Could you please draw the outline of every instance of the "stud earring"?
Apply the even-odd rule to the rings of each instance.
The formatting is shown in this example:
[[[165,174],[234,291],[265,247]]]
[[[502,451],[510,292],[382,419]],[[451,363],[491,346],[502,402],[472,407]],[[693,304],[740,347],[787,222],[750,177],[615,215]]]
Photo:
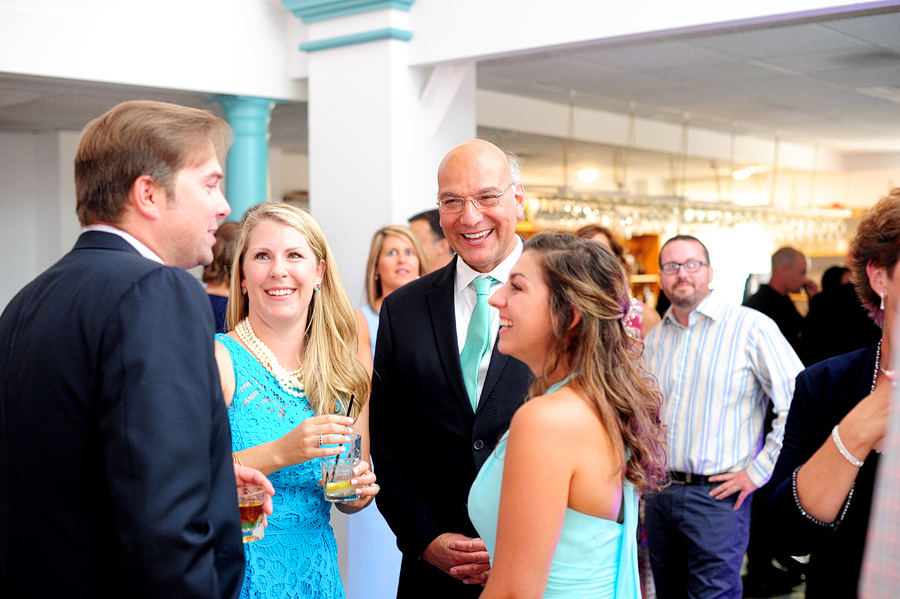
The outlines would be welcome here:
[[[246,295],[247,291],[247,288],[243,286],[241,288],[241,293],[245,295]]]
[[[885,299],[885,294],[883,291],[880,295],[881,299],[880,306],[880,310],[885,310],[885,304],[884,297]]]
[[[316,284],[316,286],[314,288],[315,291],[321,291],[321,284]]]

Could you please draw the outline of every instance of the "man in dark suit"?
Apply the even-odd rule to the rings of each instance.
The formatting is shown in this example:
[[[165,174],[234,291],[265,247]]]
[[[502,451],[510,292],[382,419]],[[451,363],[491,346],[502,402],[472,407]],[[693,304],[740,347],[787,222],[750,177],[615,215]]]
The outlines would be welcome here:
[[[203,288],[183,268],[209,263],[217,222],[231,211],[219,187],[223,174],[216,154],[226,151],[231,135],[228,125],[208,112],[143,100],[121,104],[89,124],[82,135],[75,161],[77,213],[84,230],[73,250],[16,295],[0,319],[0,597],[238,597],[245,567],[234,482],[270,485],[257,471],[232,466],[229,429],[213,351],[213,320]]]
[[[515,233],[516,221],[523,216],[524,197],[516,160],[484,140],[470,140],[451,150],[441,163],[438,174],[441,226],[457,256],[445,267],[391,293],[382,306],[375,356],[371,410],[373,461],[383,487],[377,504],[396,536],[403,555],[398,592],[398,598],[451,598],[479,596],[489,568],[489,556],[469,519],[466,504],[470,485],[526,396],[533,375],[523,363],[498,353],[495,342],[499,326],[496,310],[490,309],[485,339],[490,343],[476,363],[478,376],[466,377],[461,360],[469,335],[473,309],[479,303],[472,279],[492,277],[490,292],[505,282],[523,247]]]
[[[744,301],[743,305],[763,313],[775,321],[784,336],[805,365],[810,364],[805,357],[805,349],[802,341],[803,317],[797,310],[789,294],[798,293],[803,289],[811,299],[818,291],[816,284],[807,277],[808,258],[800,251],[790,247],[782,247],[771,256],[771,277],[768,284],[763,284],[756,293]]]
[[[432,209],[412,216],[409,220],[409,227],[420,241],[428,262],[428,273],[433,272],[447,265],[455,254],[445,236],[440,224],[440,209]]]

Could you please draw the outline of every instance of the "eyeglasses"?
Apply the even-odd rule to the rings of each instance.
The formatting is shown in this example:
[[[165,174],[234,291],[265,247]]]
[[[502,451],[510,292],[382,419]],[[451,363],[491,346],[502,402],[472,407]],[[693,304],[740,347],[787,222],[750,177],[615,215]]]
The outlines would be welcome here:
[[[437,200],[440,212],[446,214],[463,212],[467,201],[472,201],[474,206],[479,210],[484,210],[498,205],[501,197],[515,184],[512,181],[509,186],[500,193],[486,193],[466,198],[462,197],[450,197]]]
[[[663,273],[670,275],[678,273],[679,269],[683,267],[686,273],[696,273],[704,266],[709,266],[708,264],[695,260],[690,260],[684,263],[672,262],[662,264],[660,268]]]

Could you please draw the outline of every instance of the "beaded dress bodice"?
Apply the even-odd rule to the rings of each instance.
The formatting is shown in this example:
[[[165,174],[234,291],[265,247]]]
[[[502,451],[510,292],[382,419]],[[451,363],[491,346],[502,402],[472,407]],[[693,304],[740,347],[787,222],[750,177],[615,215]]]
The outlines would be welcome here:
[[[322,489],[318,484],[321,474],[318,460],[311,460],[302,464],[286,467],[270,474],[269,478],[276,490],[273,515],[269,517],[264,539],[244,545],[247,562],[242,598],[288,598],[344,599],[344,593],[338,569],[336,541],[329,522],[331,504],[324,500]],[[245,349],[236,341],[224,335],[216,335],[217,339],[228,349],[235,372],[236,385],[234,397],[228,409],[234,452],[280,438],[314,413],[305,397],[294,397],[285,392],[274,377]]]

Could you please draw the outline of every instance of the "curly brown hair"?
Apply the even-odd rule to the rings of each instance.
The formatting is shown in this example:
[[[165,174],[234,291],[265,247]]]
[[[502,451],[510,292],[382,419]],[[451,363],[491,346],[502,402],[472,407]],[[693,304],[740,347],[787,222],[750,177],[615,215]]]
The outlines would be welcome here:
[[[665,427],[660,418],[662,395],[653,376],[642,367],[640,358],[641,344],[629,335],[624,321],[630,307],[628,278],[623,268],[611,251],[601,244],[566,233],[544,232],[533,236],[525,245],[525,250],[536,254],[550,292],[551,321],[554,335],[543,368],[531,390],[531,397],[545,393],[551,382],[548,376],[565,363],[570,373],[576,373],[570,383],[592,406],[619,449],[621,462],[625,465],[626,477],[638,490],[647,491],[659,487],[666,477]],[[576,314],[581,314],[577,324],[573,325]],[[626,459],[626,448],[631,451]]]
[[[888,277],[893,276],[894,269],[900,257],[900,187],[895,187],[864,215],[859,224],[856,236],[851,244],[849,258],[851,273],[851,280],[862,303],[869,313],[870,317],[881,327],[883,319],[883,312],[879,307],[882,299],[871,287],[867,273],[867,266],[885,267]]]

